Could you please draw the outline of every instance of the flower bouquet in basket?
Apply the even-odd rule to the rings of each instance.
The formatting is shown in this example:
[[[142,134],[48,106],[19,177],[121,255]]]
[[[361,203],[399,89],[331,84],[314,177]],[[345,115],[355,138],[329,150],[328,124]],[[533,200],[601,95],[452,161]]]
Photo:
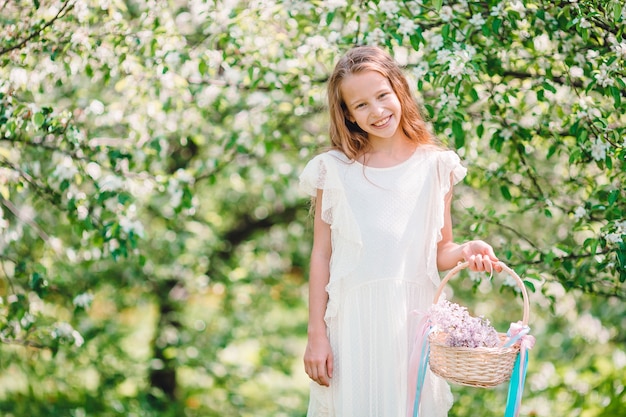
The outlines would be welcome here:
[[[526,350],[532,348],[535,342],[534,336],[529,335],[530,328],[528,327],[529,307],[528,297],[522,280],[507,265],[501,264],[503,270],[514,277],[522,292],[524,304],[524,313],[522,321],[512,322],[506,334],[497,332],[487,318],[471,316],[466,308],[446,300],[438,300],[447,281],[460,270],[466,267],[468,263],[464,263],[451,270],[441,282],[433,303],[424,318],[421,328],[418,333],[411,361],[410,388],[416,387],[412,416],[418,417],[420,395],[428,364],[433,373],[452,383],[473,387],[490,388],[510,380],[508,397],[505,417],[513,417],[518,416],[528,359]]]

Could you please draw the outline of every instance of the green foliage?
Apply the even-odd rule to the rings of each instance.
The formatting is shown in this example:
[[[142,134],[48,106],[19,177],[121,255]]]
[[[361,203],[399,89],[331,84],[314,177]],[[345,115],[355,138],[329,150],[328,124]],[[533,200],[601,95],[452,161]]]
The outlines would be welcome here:
[[[338,55],[354,44],[378,44],[388,48],[405,67],[434,131],[444,143],[457,149],[470,168],[454,214],[456,239],[482,237],[493,244],[498,254],[522,276],[534,292],[531,325],[539,341],[533,352],[522,414],[599,416],[624,414],[624,299],[626,295],[626,182],[624,165],[626,158],[626,9],[620,1],[471,1],[277,2],[56,0],[0,2],[0,357],[0,409],[3,415],[300,416],[305,414],[307,382],[299,363],[306,331],[306,272],[312,232],[308,204],[297,190],[297,176],[307,159],[327,143],[324,84]],[[453,415],[500,414],[504,392],[458,389]],[[479,306],[489,315],[508,314],[508,304],[481,302]],[[471,303],[477,292],[458,291]]]

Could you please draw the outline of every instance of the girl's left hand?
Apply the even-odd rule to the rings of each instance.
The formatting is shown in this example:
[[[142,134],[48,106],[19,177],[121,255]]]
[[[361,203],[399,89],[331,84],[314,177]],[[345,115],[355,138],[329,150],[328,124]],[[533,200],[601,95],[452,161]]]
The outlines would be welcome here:
[[[493,247],[482,240],[472,240],[474,241],[469,241],[462,245],[462,252],[464,259],[468,262],[468,266],[470,270],[478,272],[491,272],[493,271],[500,272],[502,268],[497,257],[494,252]]]

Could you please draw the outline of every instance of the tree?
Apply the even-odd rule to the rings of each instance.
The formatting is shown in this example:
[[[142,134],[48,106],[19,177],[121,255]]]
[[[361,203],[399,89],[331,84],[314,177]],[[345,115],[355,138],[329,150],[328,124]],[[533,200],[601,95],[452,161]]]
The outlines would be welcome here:
[[[478,235],[492,241],[503,258],[525,278],[540,305],[551,309],[555,317],[540,323],[546,336],[569,326],[573,330],[560,338],[564,350],[581,369],[574,373],[599,392],[597,399],[585,400],[585,389],[563,394],[569,380],[567,362],[552,367],[559,380],[543,386],[531,378],[535,389],[551,398],[568,395],[560,415],[589,406],[589,415],[600,415],[599,405],[618,414],[625,406],[615,385],[623,384],[623,336],[612,332],[621,327],[626,275],[625,162],[625,9],[619,1],[471,1],[277,2],[53,0],[1,2],[0,85],[0,257],[3,301],[0,328],[5,369],[29,378],[5,391],[34,402],[1,401],[0,408],[15,415],[47,415],[69,411],[91,415],[302,415],[306,390],[292,388],[306,323],[304,291],[311,227],[307,203],[297,191],[297,176],[306,160],[326,142],[325,82],[339,53],[355,44],[372,43],[387,47],[406,67],[434,131],[463,157],[470,169],[455,214],[457,239]],[[598,329],[590,341],[573,324],[579,319]],[[547,345],[539,335],[537,357],[553,358]],[[461,391],[458,416],[474,406]],[[610,354],[618,365],[611,371],[600,358]],[[578,300],[578,309],[562,311],[564,300]],[[590,358],[597,377],[577,362]],[[527,409],[543,416],[538,399]],[[539,360],[533,373],[548,372]]]

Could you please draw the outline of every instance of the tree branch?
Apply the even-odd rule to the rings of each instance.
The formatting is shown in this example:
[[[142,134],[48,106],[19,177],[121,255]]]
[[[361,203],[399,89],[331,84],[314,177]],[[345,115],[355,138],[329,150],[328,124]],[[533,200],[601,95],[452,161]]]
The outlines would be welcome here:
[[[55,21],[65,16],[74,6],[71,0],[67,0],[52,19],[47,22],[37,30],[36,30],[27,37],[22,40],[16,44],[10,47],[4,49],[0,49],[0,55],[6,54],[14,50],[22,48],[25,44],[34,39],[40,36],[43,31],[49,27],[54,24]]]

